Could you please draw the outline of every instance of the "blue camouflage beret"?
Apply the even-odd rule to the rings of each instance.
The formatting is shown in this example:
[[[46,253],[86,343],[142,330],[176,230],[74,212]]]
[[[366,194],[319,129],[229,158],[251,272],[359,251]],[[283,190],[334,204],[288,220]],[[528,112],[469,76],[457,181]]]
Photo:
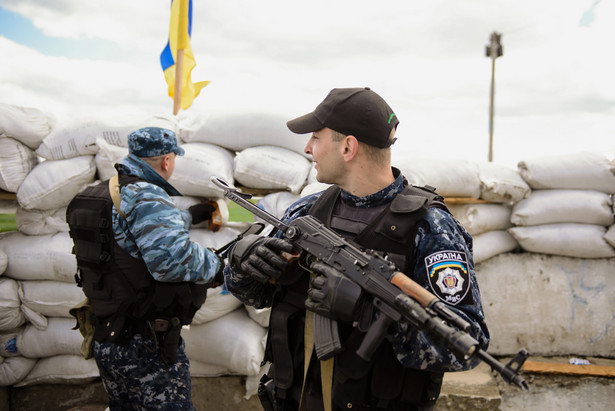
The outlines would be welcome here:
[[[128,139],[128,143],[129,153],[139,157],[155,157],[173,152],[180,156],[184,155],[184,150],[178,145],[176,136],[174,132],[167,129],[156,127],[146,127],[135,131],[129,134]]]

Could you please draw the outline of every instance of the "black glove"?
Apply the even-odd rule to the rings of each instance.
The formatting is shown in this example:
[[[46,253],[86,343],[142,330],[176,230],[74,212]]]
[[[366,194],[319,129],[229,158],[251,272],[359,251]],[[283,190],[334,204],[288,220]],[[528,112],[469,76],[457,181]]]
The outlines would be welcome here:
[[[187,208],[192,217],[192,224],[197,224],[204,221],[211,219],[211,215],[214,210],[215,212],[215,208],[213,205],[205,203],[200,203]]]
[[[257,280],[261,282],[265,282],[279,279],[288,269],[290,262],[281,256],[282,252],[291,253],[293,248],[291,243],[283,239],[267,237],[262,237],[254,234],[250,234],[238,241],[231,251],[229,258],[232,269],[238,269],[243,273],[253,276]]]
[[[360,311],[360,302],[363,293],[361,287],[346,277],[338,270],[326,264],[317,261],[310,265],[311,271],[317,275],[312,277],[310,281],[310,287],[308,290],[308,297],[305,303],[306,308],[318,314],[334,320],[347,321],[353,321],[357,319]]]

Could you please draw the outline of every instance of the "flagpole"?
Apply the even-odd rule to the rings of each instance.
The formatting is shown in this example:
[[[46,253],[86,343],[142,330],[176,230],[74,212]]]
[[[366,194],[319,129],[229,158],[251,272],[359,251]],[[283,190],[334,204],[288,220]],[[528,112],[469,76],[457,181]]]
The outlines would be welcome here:
[[[186,46],[188,34],[188,0],[179,0],[180,4],[177,39],[177,47],[175,63],[176,69],[174,91],[174,101],[173,114],[176,115],[181,107],[182,82],[183,78],[183,70],[184,50]]]

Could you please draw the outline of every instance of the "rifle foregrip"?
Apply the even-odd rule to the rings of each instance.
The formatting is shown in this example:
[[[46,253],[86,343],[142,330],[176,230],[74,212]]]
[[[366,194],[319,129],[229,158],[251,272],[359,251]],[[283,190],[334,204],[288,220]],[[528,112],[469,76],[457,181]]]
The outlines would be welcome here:
[[[332,357],[341,351],[342,347],[339,335],[337,322],[321,315],[314,314],[314,344],[316,353],[319,360],[323,361]]]
[[[417,301],[424,307],[428,307],[429,305],[436,297],[426,289],[411,279],[401,272],[395,272],[392,276],[390,282]]]

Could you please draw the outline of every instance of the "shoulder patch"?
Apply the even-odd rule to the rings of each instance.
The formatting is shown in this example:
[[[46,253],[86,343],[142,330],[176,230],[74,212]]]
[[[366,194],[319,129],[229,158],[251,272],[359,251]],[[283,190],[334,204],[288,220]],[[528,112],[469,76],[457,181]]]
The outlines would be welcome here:
[[[467,256],[464,252],[448,250],[444,250],[430,255],[425,258],[425,263],[430,286],[434,294],[443,301],[452,305],[457,305],[466,298],[471,287],[471,279],[468,270]]]

